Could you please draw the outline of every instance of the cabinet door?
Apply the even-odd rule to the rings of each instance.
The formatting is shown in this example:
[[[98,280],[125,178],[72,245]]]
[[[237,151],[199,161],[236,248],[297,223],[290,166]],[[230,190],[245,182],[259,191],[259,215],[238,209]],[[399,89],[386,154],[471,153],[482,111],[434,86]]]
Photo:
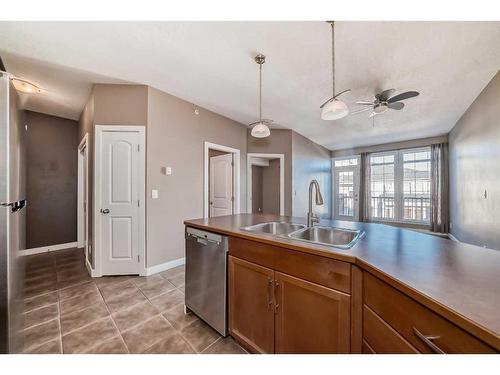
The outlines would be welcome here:
[[[259,353],[274,353],[274,315],[273,292],[273,283],[274,271],[270,269],[245,261],[229,256],[229,328],[231,335],[239,341],[251,351]]]
[[[275,328],[275,353],[349,353],[350,349],[350,296],[344,293],[277,272],[275,272],[276,313]]]

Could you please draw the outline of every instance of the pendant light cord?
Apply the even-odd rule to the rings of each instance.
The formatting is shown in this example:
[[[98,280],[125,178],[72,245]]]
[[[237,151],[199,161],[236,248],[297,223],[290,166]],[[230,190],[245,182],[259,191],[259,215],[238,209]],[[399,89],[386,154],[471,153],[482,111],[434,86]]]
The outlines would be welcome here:
[[[332,80],[333,98],[335,95],[335,47],[334,28],[334,21],[331,21],[332,39]]]
[[[261,123],[262,121],[262,63],[259,63],[259,119]]]

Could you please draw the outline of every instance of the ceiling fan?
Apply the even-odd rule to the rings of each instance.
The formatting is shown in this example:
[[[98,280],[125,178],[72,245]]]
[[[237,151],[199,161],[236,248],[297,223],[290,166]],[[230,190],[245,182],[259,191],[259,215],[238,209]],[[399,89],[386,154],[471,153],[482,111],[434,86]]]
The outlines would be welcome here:
[[[403,100],[418,96],[420,92],[413,91],[409,91],[393,96],[396,90],[394,89],[389,89],[375,95],[375,99],[373,102],[367,101],[362,101],[356,102],[356,104],[365,105],[370,107],[365,108],[355,111],[351,112],[351,114],[355,114],[371,110],[372,111],[369,117],[385,113],[389,109],[400,110],[404,108],[404,103],[400,102]]]

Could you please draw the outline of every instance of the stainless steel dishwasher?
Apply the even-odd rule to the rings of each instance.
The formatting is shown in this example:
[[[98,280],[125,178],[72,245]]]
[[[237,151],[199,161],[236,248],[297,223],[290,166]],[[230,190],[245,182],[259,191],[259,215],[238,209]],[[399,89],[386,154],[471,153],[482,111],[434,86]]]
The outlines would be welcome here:
[[[227,336],[227,261],[228,241],[228,237],[193,228],[187,226],[185,236],[186,239],[185,306],[222,335]]]

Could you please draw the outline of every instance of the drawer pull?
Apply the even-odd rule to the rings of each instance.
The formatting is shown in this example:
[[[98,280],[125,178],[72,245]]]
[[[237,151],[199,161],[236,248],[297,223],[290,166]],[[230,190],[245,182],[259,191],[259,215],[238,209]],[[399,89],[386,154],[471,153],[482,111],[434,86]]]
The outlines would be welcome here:
[[[417,329],[413,326],[413,331],[415,335],[425,343],[434,353],[441,354],[445,354],[445,352],[434,343],[433,340],[437,340],[440,336],[427,336],[423,334]]]

